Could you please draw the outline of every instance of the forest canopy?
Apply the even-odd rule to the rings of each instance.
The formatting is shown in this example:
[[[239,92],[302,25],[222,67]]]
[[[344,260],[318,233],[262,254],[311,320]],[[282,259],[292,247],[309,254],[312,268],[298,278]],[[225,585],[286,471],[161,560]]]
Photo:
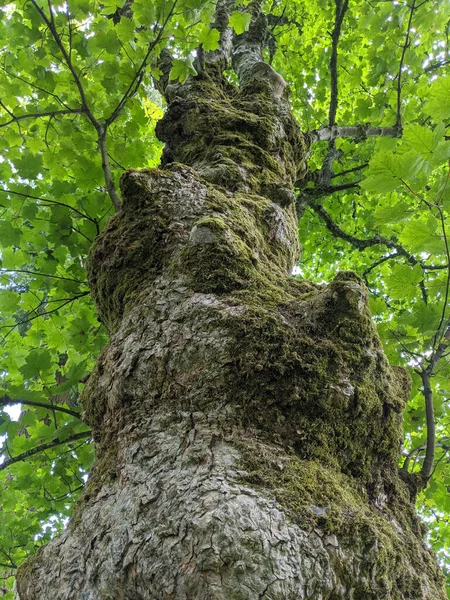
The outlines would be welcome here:
[[[130,0],[97,2],[93,0],[18,0],[0,5],[0,337],[2,361],[0,372],[0,593],[11,599],[15,568],[64,527],[86,481],[94,457],[90,430],[82,420],[78,397],[108,336],[97,318],[86,280],[85,263],[91,244],[120,205],[119,179],[124,170],[157,168],[163,151],[154,131],[166,108],[157,83],[166,77],[175,84],[196,76],[202,69],[202,53],[217,51],[220,33],[213,23],[217,3],[211,0]],[[352,270],[362,277],[370,293],[370,307],[390,363],[409,368],[414,386],[405,414],[401,470],[422,475],[423,488],[418,498],[418,509],[428,530],[425,537],[448,569],[450,546],[450,306],[450,248],[448,220],[450,203],[450,3],[446,0],[269,0],[262,5],[268,21],[265,60],[288,82],[293,112],[310,145],[309,172],[295,187],[302,256],[292,275],[318,283],[331,281],[338,271]],[[237,0],[228,23],[237,36],[247,31],[250,24],[249,2]],[[170,72],[164,73],[165,52],[172,53]],[[226,73],[231,85],[237,80],[231,67]]]

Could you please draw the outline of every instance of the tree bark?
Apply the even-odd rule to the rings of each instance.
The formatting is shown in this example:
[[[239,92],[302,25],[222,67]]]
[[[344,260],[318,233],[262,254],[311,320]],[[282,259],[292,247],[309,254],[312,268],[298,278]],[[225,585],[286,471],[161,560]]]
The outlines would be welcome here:
[[[221,59],[206,62],[201,74],[182,85],[164,81],[161,85],[170,105],[156,132],[166,144],[162,169],[126,172],[121,181],[123,205],[96,241],[89,256],[88,275],[100,318],[111,336],[81,396],[86,421],[94,429],[96,463],[67,531],[40,550],[18,570],[16,598],[22,600],[407,600],[445,600],[442,579],[434,557],[425,545],[414,509],[414,482],[401,480],[397,466],[402,434],[402,411],[411,389],[406,371],[388,365],[369,313],[367,291],[358,276],[340,272],[329,286],[294,280],[290,272],[299,252],[293,186],[306,169],[307,146],[291,114],[287,88],[280,76],[262,61],[258,47],[258,15],[249,31],[234,46],[234,64],[241,87],[230,85],[222,75]]]

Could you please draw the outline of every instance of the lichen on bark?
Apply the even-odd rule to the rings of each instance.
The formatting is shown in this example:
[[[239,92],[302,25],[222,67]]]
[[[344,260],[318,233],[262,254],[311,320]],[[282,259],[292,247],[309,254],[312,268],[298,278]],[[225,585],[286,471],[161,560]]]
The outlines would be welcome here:
[[[366,289],[355,273],[339,273],[328,286],[293,279],[290,273],[299,251],[292,185],[305,170],[307,147],[290,111],[287,89],[257,55],[261,22],[256,14],[254,29],[235,43],[234,63],[242,86],[232,87],[221,74],[221,60],[207,61],[203,72],[183,85],[166,83],[167,113],[156,131],[167,145],[161,169],[125,172],[121,182],[123,205],[92,246],[87,269],[93,297],[110,338],[82,394],[84,417],[93,428],[97,454],[93,471],[67,531],[38,552],[37,556],[18,570],[17,585],[19,600],[170,600],[376,600],[444,600],[442,580],[434,558],[424,544],[409,487],[399,478],[397,464],[402,432],[402,412],[409,393],[408,375],[389,366],[370,316]],[[245,61],[245,45],[250,45],[253,62]]]

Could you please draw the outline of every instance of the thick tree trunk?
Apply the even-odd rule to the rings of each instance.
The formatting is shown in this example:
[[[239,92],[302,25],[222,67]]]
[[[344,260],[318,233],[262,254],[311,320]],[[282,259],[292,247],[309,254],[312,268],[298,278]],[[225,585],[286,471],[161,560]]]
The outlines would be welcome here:
[[[434,600],[446,598],[436,561],[423,542],[410,487],[398,477],[397,463],[402,433],[401,414],[410,389],[406,372],[389,367],[369,314],[366,289],[355,274],[340,272],[329,286],[293,280],[290,273],[298,252],[293,185],[305,167],[307,149],[293,119],[283,80],[261,61],[254,27],[235,47],[234,64],[240,79],[239,90],[221,77],[220,58],[207,62],[203,72],[182,86],[161,84],[171,104],[157,132],[167,144],[164,169],[126,173],[122,179],[123,210],[112,218],[91,251],[88,272],[99,315],[111,336],[83,393],[84,416],[94,429],[97,453],[94,469],[67,531],[38,552],[17,573],[17,597],[21,600],[382,600]],[[243,52],[243,42],[255,46]]]

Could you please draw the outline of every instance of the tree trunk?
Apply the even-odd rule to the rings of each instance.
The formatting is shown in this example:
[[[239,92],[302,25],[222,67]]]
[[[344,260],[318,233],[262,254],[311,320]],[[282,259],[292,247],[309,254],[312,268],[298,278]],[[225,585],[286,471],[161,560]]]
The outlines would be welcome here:
[[[414,509],[414,485],[400,479],[397,465],[402,434],[402,412],[410,390],[407,373],[388,364],[369,314],[367,292],[357,275],[340,272],[329,286],[294,280],[290,272],[299,252],[292,186],[305,171],[307,148],[292,116],[285,81],[261,60],[256,22],[234,47],[234,67],[239,77],[239,89],[223,78],[221,56],[209,57],[198,76],[181,85],[162,80],[161,86],[170,105],[157,133],[166,143],[162,169],[126,172],[121,181],[123,207],[93,244],[87,272],[100,317],[111,337],[81,395],[86,421],[93,427],[97,456],[93,471],[67,531],[39,551],[18,570],[17,581],[18,600],[368,600],[444,600],[443,582],[434,558],[425,545]]]

